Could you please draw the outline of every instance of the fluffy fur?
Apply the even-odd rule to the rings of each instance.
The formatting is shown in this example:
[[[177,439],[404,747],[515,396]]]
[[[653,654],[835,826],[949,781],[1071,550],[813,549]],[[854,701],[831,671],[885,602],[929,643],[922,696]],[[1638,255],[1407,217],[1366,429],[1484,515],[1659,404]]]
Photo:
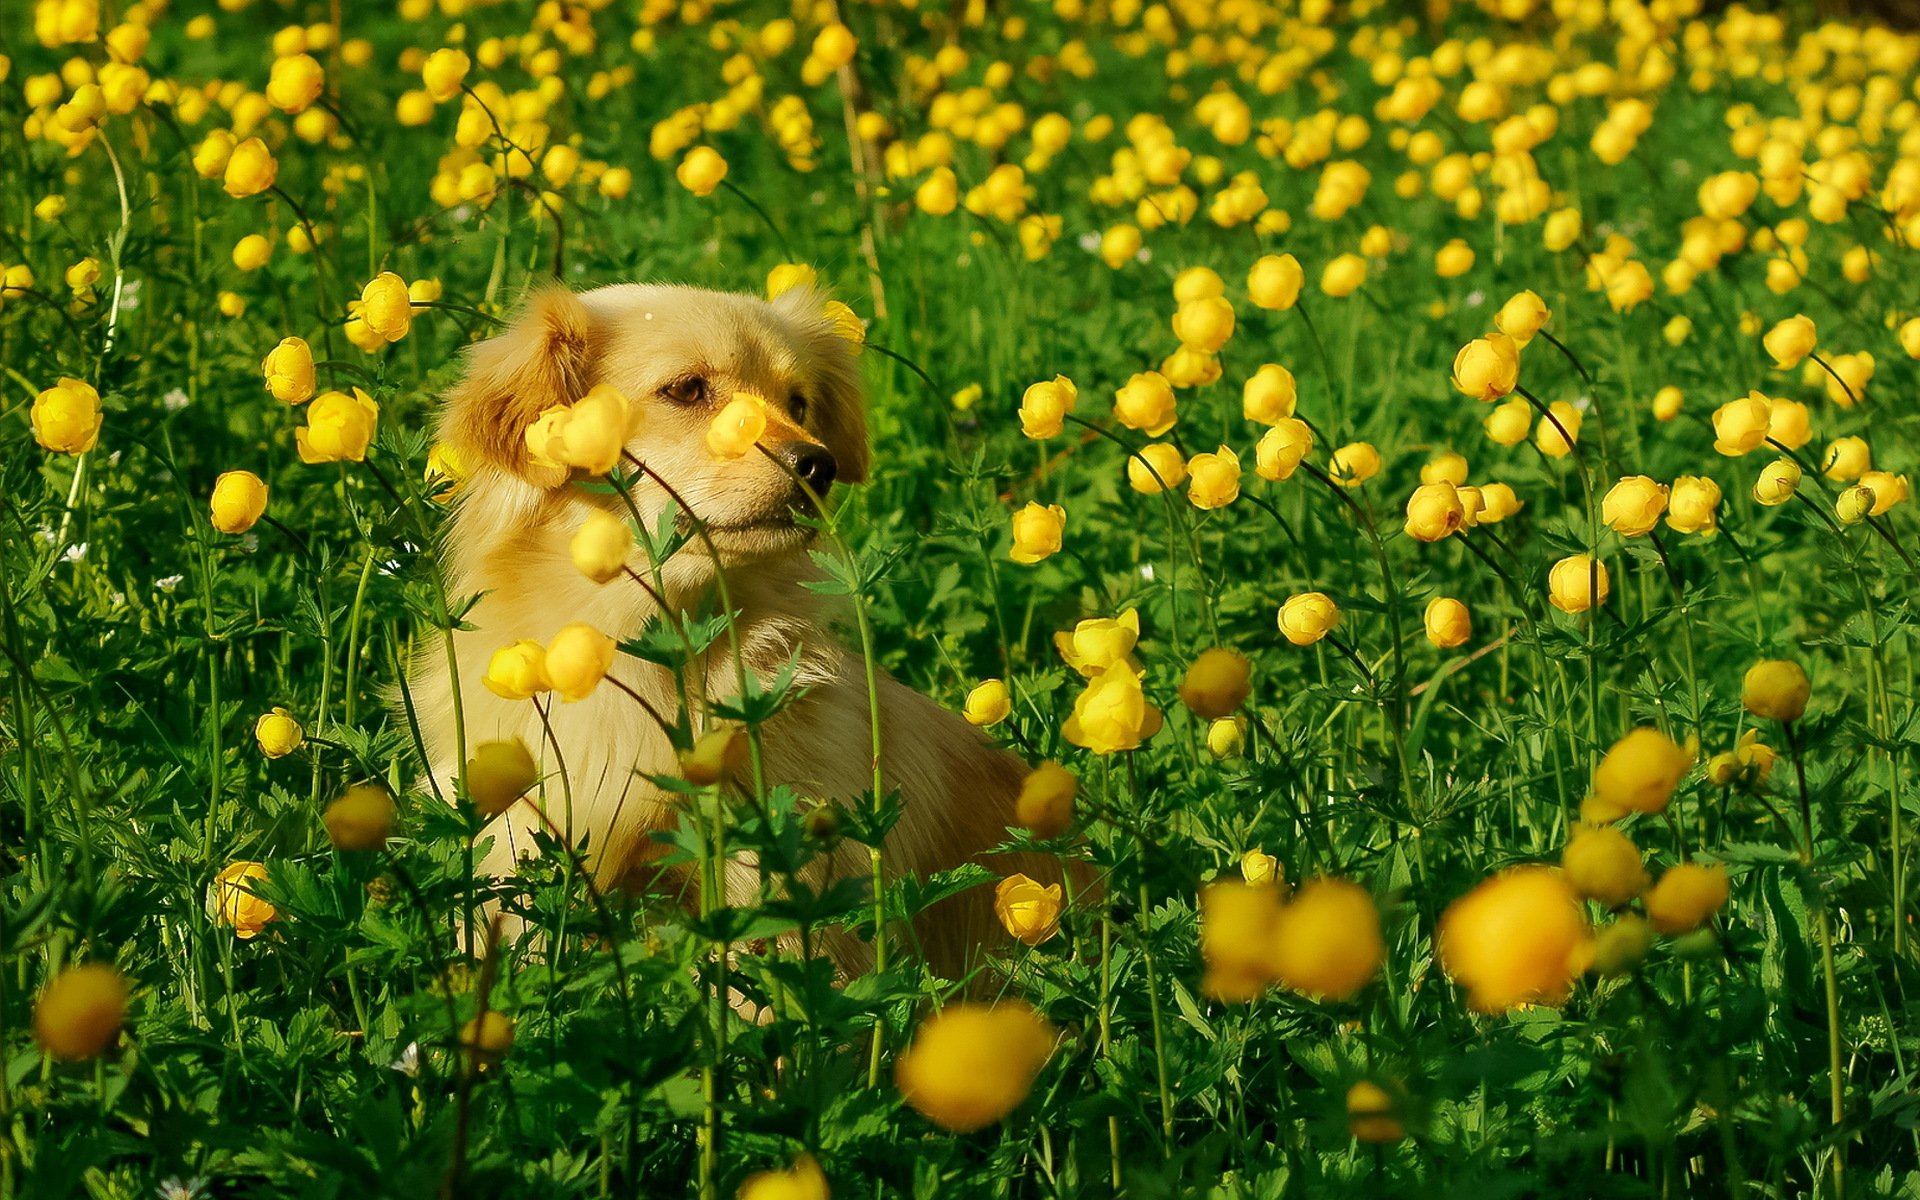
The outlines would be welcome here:
[[[797,653],[804,698],[763,730],[768,779],[820,800],[850,801],[872,784],[865,664],[834,635],[827,606],[799,583],[812,575],[807,533],[790,519],[799,495],[793,474],[776,460],[798,442],[830,449],[842,483],[862,481],[870,463],[855,350],[820,316],[821,298],[803,288],[772,301],[683,287],[619,285],[576,295],[561,289],[539,294],[506,332],[473,348],[463,380],[447,395],[439,435],[471,465],[449,521],[446,558],[454,597],[481,596],[454,639],[466,746],[518,736],[542,762],[542,787],[495,821],[489,870],[502,874],[531,849],[537,802],[574,844],[584,842],[601,881],[658,884],[649,834],[677,821],[671,801],[643,777],[676,771],[670,741],[632,698],[605,683],[585,702],[553,704],[551,741],[531,703],[502,700],[481,685],[493,651],[520,638],[546,641],[563,625],[580,619],[619,639],[638,633],[655,613],[655,603],[629,578],[596,586],[572,567],[568,542],[595,504],[615,508],[620,501],[566,486],[527,460],[523,432],[545,407],[572,402],[598,383],[612,383],[646,409],[641,428],[627,448],[670,482],[709,529],[718,547],[747,662],[764,679]],[[879,680],[884,779],[903,794],[904,814],[883,855],[888,872],[926,873],[977,858],[996,871],[1057,878],[1044,862],[978,856],[1005,837],[1024,767],[954,715],[883,674]],[[988,887],[944,904],[915,930],[936,971],[958,978],[998,934]],[[460,766],[450,670],[437,646],[417,663],[410,684],[435,776],[449,796]],[[708,451],[704,436],[712,416],[742,389],[773,401],[764,453],[724,462]],[[695,609],[710,602],[715,564],[697,538],[663,567],[667,604]],[[669,717],[679,708],[676,681],[668,670],[622,655],[611,674]],[[735,668],[722,640],[689,687],[715,699],[738,693]],[[827,937],[825,947],[849,973],[863,969],[871,948],[856,938]],[[753,865],[735,862],[728,886],[732,902],[745,902],[759,882]],[[868,874],[865,847],[847,845],[825,870]],[[664,489],[647,481],[634,494],[651,523],[668,502]],[[630,566],[648,577],[643,551]]]

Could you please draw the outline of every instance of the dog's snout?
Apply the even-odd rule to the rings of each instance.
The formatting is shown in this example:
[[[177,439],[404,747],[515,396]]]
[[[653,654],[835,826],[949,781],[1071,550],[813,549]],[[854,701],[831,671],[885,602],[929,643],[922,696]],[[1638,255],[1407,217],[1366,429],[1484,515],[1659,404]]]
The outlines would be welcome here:
[[[794,441],[783,448],[779,454],[783,462],[804,485],[816,495],[824,495],[834,482],[837,472],[837,463],[833,454],[825,447],[812,442]]]

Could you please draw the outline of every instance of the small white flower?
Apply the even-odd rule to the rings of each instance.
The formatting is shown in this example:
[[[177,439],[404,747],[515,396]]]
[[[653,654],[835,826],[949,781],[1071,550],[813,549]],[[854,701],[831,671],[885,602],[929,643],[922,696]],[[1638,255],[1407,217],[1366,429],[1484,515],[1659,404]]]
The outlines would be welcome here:
[[[136,278],[126,281],[121,292],[120,304],[123,311],[129,311],[138,307],[142,281]]]
[[[1141,577],[1147,581],[1151,581],[1155,579],[1155,572],[1153,564],[1146,563],[1141,566],[1140,571]]]
[[[1081,249],[1089,253],[1098,253],[1101,244],[1102,238],[1098,232],[1088,232],[1083,234],[1077,239],[1077,243]]]
[[[155,587],[164,592],[173,592],[184,579],[184,575],[176,574],[155,580]]]
[[[203,1177],[196,1176],[186,1180],[175,1177],[162,1181],[157,1188],[156,1194],[160,1200],[195,1200],[204,1195],[209,1182]]]
[[[189,405],[190,400],[188,395],[184,389],[176,387],[165,393],[162,398],[163,407],[169,412],[179,412]]]
[[[390,1069],[415,1078],[420,1072],[420,1044],[416,1041],[408,1044],[398,1057],[388,1065]]]
[[[89,543],[82,542],[69,545],[62,554],[63,559],[70,563],[77,563],[85,559],[89,548]]]

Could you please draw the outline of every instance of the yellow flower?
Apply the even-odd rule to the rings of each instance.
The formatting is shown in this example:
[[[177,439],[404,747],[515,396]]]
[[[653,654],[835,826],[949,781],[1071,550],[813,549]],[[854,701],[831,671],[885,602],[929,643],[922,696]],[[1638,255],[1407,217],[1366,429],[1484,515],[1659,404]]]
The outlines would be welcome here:
[[[1632,730],[1613,745],[1594,768],[1591,793],[1605,812],[1618,813],[1636,812],[1657,814],[1665,811],[1676,788],[1692,767],[1692,753],[1655,728],[1642,727]]]
[[[1187,463],[1177,446],[1167,443],[1154,443],[1145,446],[1127,461],[1128,484],[1136,491],[1148,495],[1158,494],[1167,488],[1179,487],[1186,480],[1188,473]]]
[[[1218,760],[1233,757],[1240,753],[1244,745],[1247,727],[1247,719],[1238,714],[1210,722],[1206,734],[1206,743],[1209,753]]]
[[[771,300],[797,287],[814,288],[817,284],[817,276],[814,268],[808,265],[795,263],[780,263],[771,269],[766,280],[765,289],[767,298]]]
[[[262,754],[269,759],[281,758],[298,749],[304,743],[304,729],[285,707],[276,707],[257,719],[254,729],[257,744]]]
[[[1859,484],[1872,492],[1873,502],[1869,510],[1870,515],[1879,516],[1910,497],[1910,488],[1907,476],[1878,470],[1866,471],[1860,478]]]
[[[1548,413],[1542,416],[1536,428],[1535,444],[1543,454],[1549,457],[1563,457],[1570,453],[1574,444],[1578,442],[1584,414],[1570,403],[1563,401],[1556,401],[1548,406]]]
[[[1245,419],[1271,426],[1295,415],[1297,401],[1297,385],[1294,375],[1286,368],[1276,364],[1264,364],[1243,386],[1242,411]]]
[[[42,1049],[52,1058],[65,1061],[78,1061],[97,1057],[113,1046],[125,1021],[129,990],[125,977],[108,963],[88,963],[67,967],[46,984],[36,1000],[33,1013],[34,1034]]]
[[[613,664],[616,651],[616,642],[585,622],[574,622],[565,626],[554,635],[545,648],[544,671],[551,688],[569,702],[584,700],[594,692]]]
[[[1800,313],[1778,323],[1763,336],[1763,346],[1774,362],[1777,369],[1789,370],[1801,363],[1816,348],[1816,328],[1813,321]]]
[[[755,1173],[742,1184],[737,1200],[830,1200],[830,1192],[827,1180],[817,1163],[810,1155],[802,1154],[788,1169]]]
[[[1531,290],[1523,290],[1509,298],[1495,314],[1494,323],[1496,328],[1511,339],[1516,347],[1523,348],[1533,339],[1551,316],[1551,312],[1540,297]]]
[[[1711,534],[1717,531],[1717,511],[1722,495],[1720,487],[1710,477],[1680,476],[1673,485],[1667,523],[1671,528],[1683,533]]]
[[[1163,722],[1162,713],[1147,700],[1141,687],[1139,676],[1128,663],[1118,663],[1095,674],[1075,701],[1072,712],[1063,724],[1062,733],[1071,743],[1101,754],[1134,749],[1158,732]]]
[[[1477,337],[1463,346],[1453,357],[1453,386],[1461,395],[1487,401],[1498,400],[1520,385],[1520,345],[1505,333],[1490,333],[1483,337]]]
[[[384,343],[392,343],[404,339],[410,330],[413,317],[412,299],[405,281],[396,273],[388,271],[381,273],[365,285],[361,294],[360,317],[367,329]]]
[[[1062,888],[1061,884],[1043,885],[1024,874],[1015,874],[1001,880],[995,891],[995,912],[1002,925],[1011,936],[1029,946],[1037,946],[1052,938],[1058,932],[1062,903]]]
[[[1240,861],[1241,876],[1247,883],[1257,885],[1270,884],[1285,888],[1285,872],[1277,857],[1266,853],[1256,846],[1244,852]]]
[[[457,1037],[465,1059],[474,1070],[484,1070],[501,1062],[511,1050],[515,1040],[515,1027],[511,1018],[496,1010],[487,1010],[466,1022]]]
[[[251,272],[263,266],[270,260],[272,252],[272,243],[265,237],[257,233],[244,236],[235,245],[231,253],[231,259],[237,269],[246,272]]]
[[[1426,606],[1423,619],[1425,633],[1431,644],[1442,649],[1452,649],[1463,645],[1471,637],[1471,617],[1467,606],[1460,600],[1448,597],[1434,597]]]
[[[1437,454],[1422,466],[1420,474],[1421,482],[1427,484],[1445,482],[1453,485],[1457,490],[1465,485],[1469,471],[1469,464],[1464,456],[1452,451],[1444,451]]]
[[[1059,505],[1041,506],[1030,501],[1025,507],[1013,515],[1013,545],[1010,556],[1014,562],[1028,565],[1040,562],[1058,552],[1062,546],[1066,516],[1065,510]]]
[[[1479,488],[1481,505],[1475,519],[1477,524],[1496,524],[1515,514],[1524,507],[1524,502],[1519,499],[1509,484],[1496,482],[1483,485]]]
[[[1330,878],[1308,880],[1281,910],[1275,926],[1273,968],[1277,983],[1309,997],[1339,1001],[1352,997],[1375,975],[1385,955],[1377,907],[1367,890],[1354,883]]]
[[[1354,442],[1341,447],[1335,451],[1329,464],[1328,474],[1337,483],[1350,488],[1361,485],[1378,473],[1382,466],[1382,461],[1377,449],[1368,442]]]
[[[426,93],[436,102],[444,102],[459,94],[465,78],[471,66],[471,60],[466,53],[456,48],[440,48],[428,55],[421,66],[421,74]]]
[[[1283,417],[1261,436],[1259,443],[1254,446],[1254,473],[1264,479],[1279,480],[1290,479],[1313,449],[1313,430],[1297,417]]]
[[[261,363],[268,391],[277,399],[292,406],[303,403],[313,396],[315,387],[315,365],[309,344],[299,337],[287,337],[275,346]]]
[[[827,300],[822,307],[822,317],[835,336],[850,344],[855,355],[862,353],[866,338],[866,324],[851,307],[839,300]]]
[[[1016,823],[1041,839],[1058,838],[1071,826],[1078,787],[1077,777],[1056,762],[1044,761],[1026,776],[1016,799],[1015,810]]]
[[[1669,346],[1678,347],[1685,343],[1691,335],[1694,327],[1691,319],[1683,314],[1671,318],[1662,328],[1662,338]]]
[[[1898,339],[1904,351],[1913,359],[1920,359],[1920,316],[1907,320],[1898,330]]]
[[[969,723],[978,727],[986,727],[996,724],[1005,719],[1011,713],[1011,700],[1006,684],[1000,679],[990,678],[977,685],[969,692],[964,705],[964,716]]]
[[[751,756],[751,742],[743,727],[728,725],[708,729],[698,737],[691,748],[680,753],[679,764],[682,777],[698,786],[709,786],[736,778],[749,764]]]
[[[195,171],[201,178],[209,180],[223,176],[236,147],[236,140],[231,133],[225,130],[215,130],[206,137],[195,150],[192,161]]]
[[[1843,481],[1858,480],[1871,469],[1872,458],[1869,444],[1858,436],[1847,436],[1836,439],[1829,444],[1823,456],[1823,473],[1827,478]]]
[[[1173,427],[1177,420],[1176,401],[1173,389],[1164,376],[1156,372],[1134,373],[1115,395],[1114,415],[1123,426],[1141,431],[1152,437],[1159,437]]]
[[[1023,431],[1027,437],[1038,440],[1060,436],[1065,415],[1073,413],[1077,397],[1077,389],[1072,380],[1063,375],[1057,375],[1053,379],[1030,385],[1024,392],[1019,412]]]
[[[1610,593],[1610,579],[1605,564],[1585,554],[1576,554],[1560,559],[1549,571],[1549,599],[1554,606],[1567,613],[1586,612],[1597,603],[1604,604]]]
[[[216,875],[211,888],[211,907],[216,921],[231,926],[240,940],[250,940],[264,930],[278,915],[274,906],[254,893],[252,889],[253,882],[266,880],[270,874],[264,862],[239,861],[226,866]]]
[[[87,453],[96,447],[104,420],[98,393],[92,386],[78,379],[62,376],[56,386],[40,391],[31,405],[30,420],[36,441],[42,448],[56,453],[75,454]]]
[[[1728,402],[1715,411],[1712,420],[1716,436],[1714,449],[1724,456],[1741,456],[1764,444],[1770,427],[1772,403],[1769,398],[1753,390],[1744,398]]]
[[[1208,884],[1200,893],[1200,953],[1207,967],[1201,986],[1207,996],[1228,1003],[1246,1003],[1258,997],[1274,982],[1275,936],[1280,917],[1282,889],[1270,885],[1221,880]]]
[[[1790,660],[1764,660],[1749,668],[1743,679],[1741,699],[1746,711],[1758,717],[1786,722],[1796,721],[1803,715],[1810,697],[1810,683],[1805,672],[1798,663]]]
[[[1509,446],[1517,445],[1526,439],[1533,423],[1533,412],[1529,403],[1523,398],[1516,397],[1492,409],[1483,422],[1483,427],[1489,439],[1500,445]]]
[[[271,67],[269,81],[264,91],[266,98],[277,108],[288,114],[299,113],[313,103],[320,95],[324,81],[324,74],[319,62],[308,54],[303,53],[275,59]]]
[[[495,650],[482,683],[495,694],[507,700],[524,700],[552,688],[546,672],[545,649],[540,642],[524,639]]]
[[[277,177],[278,163],[263,141],[256,136],[234,145],[225,160],[222,172],[224,189],[230,197],[241,199],[255,195],[272,187]]]
[[[1439,960],[1448,974],[1467,989],[1469,1005],[1477,1011],[1496,1015],[1525,1004],[1557,1005],[1567,998],[1573,982],[1584,969],[1591,953],[1591,934],[1574,891],[1560,871],[1545,867],[1527,865],[1491,877],[1449,906],[1440,922],[1437,935]]]
[[[1435,253],[1435,273],[1441,279],[1458,278],[1472,269],[1475,261],[1474,251],[1463,239],[1454,238],[1443,244]]]
[[[481,742],[474,749],[465,766],[464,784],[475,809],[483,816],[491,818],[505,811],[536,785],[539,779],[537,763],[523,741],[517,738]]]
[[[1222,444],[1216,452],[1195,454],[1188,461],[1188,498],[1195,507],[1204,510],[1218,509],[1231,503],[1239,496],[1241,472],[1238,456],[1228,447]]]
[[[1320,287],[1324,294],[1336,298],[1346,297],[1364,285],[1368,271],[1366,259],[1348,252],[1339,256],[1329,262],[1323,271]]]
[[[379,410],[377,404],[362,390],[356,387],[351,394],[330,390],[315,398],[308,409],[306,426],[295,431],[299,458],[309,465],[347,460],[362,462],[376,431]]]
[[[256,475],[244,469],[223,472],[217,479],[210,501],[211,524],[220,532],[228,534],[241,534],[251,529],[264,513],[268,502],[268,486]]]
[[[1141,669],[1131,656],[1137,642],[1140,628],[1138,611],[1130,607],[1114,618],[1089,618],[1078,622],[1073,630],[1054,633],[1054,644],[1064,663],[1088,679],[1116,664],[1125,663],[1137,672]]]
[[[1281,633],[1295,646],[1306,646],[1319,642],[1340,623],[1341,613],[1334,601],[1324,593],[1315,591],[1292,595],[1279,609],[1278,626]]]
[[[1278,311],[1290,309],[1295,305],[1304,282],[1304,273],[1297,259],[1290,253],[1278,255],[1266,255],[1257,260],[1249,272],[1247,284],[1249,295],[1255,305],[1263,309]]]
[[[391,794],[383,787],[376,785],[357,785],[348,788],[344,794],[329,805],[323,817],[331,842],[336,849],[344,851],[369,851],[382,848],[390,836],[395,818],[395,806]]]
[[[1833,374],[1825,377],[1825,386],[1829,399],[1840,408],[1852,408],[1857,400],[1864,399],[1875,371],[1876,363],[1872,353],[1863,351],[1858,353],[1833,355],[1827,364]]]
[[[952,1132],[973,1132],[1009,1115],[1026,1097],[1052,1049],[1053,1031],[1032,1009],[1016,1000],[992,1005],[969,1003],[949,1004],[922,1024],[912,1044],[897,1062],[896,1081],[906,1102],[935,1124]]]
[[[1611,488],[1603,499],[1602,518],[1605,524],[1624,537],[1644,536],[1655,528],[1668,503],[1670,489],[1647,476],[1624,476]]]
[[[1646,894],[1644,901],[1648,919],[1656,930],[1667,935],[1684,934],[1704,925],[1725,905],[1729,897],[1729,883],[1725,867],[1719,864],[1682,863],[1669,868]]]
[[[1205,719],[1221,718],[1237,710],[1251,694],[1250,665],[1246,658],[1233,650],[1215,647],[1203,651],[1189,667],[1178,691],[1181,699],[1192,712]]]
[[[1640,962],[1653,944],[1655,937],[1652,927],[1644,918],[1632,913],[1621,914],[1613,923],[1598,930],[1594,939],[1592,969],[1601,975],[1614,976],[1625,974]]]
[[[1230,303],[1218,294],[1182,302],[1172,321],[1172,330],[1182,346],[1202,354],[1217,353],[1231,337],[1235,327],[1235,313]]]
[[[1684,395],[1680,388],[1669,385],[1661,388],[1656,392],[1651,405],[1653,414],[1656,419],[1664,422],[1674,420],[1681,410],[1684,400]]]
[[[634,548],[634,539],[627,521],[606,510],[596,508],[589,515],[570,540],[569,548],[572,564],[581,574],[596,583],[604,584],[621,575]]]
[[[766,429],[766,401],[753,393],[737,393],[723,409],[712,418],[706,436],[707,445],[713,454],[723,459],[738,459],[748,453],[759,441]]]
[[[1461,528],[1465,521],[1465,513],[1458,491],[1452,483],[1442,482],[1420,484],[1408,498],[1403,529],[1409,538],[1430,543],[1444,539]]]
[[[1841,492],[1835,499],[1835,510],[1838,520],[1844,525],[1856,525],[1870,515],[1876,503],[1875,493],[1872,488],[1864,485],[1856,485]]]
[[[727,161],[716,151],[709,146],[701,145],[690,150],[676,168],[675,175],[680,184],[697,197],[705,197],[711,194],[727,176],[729,168]]]
[[[1642,863],[1640,850],[1625,834],[1610,826],[1583,826],[1577,828],[1564,851],[1561,865],[1568,882],[1580,896],[1598,901],[1606,908],[1619,908],[1639,896],[1651,881]]]
[[[1396,1114],[1396,1103],[1387,1091],[1371,1081],[1361,1080],[1352,1085],[1347,1094],[1346,1101],[1349,1134],[1357,1141],[1372,1144],[1396,1143],[1405,1136],[1404,1126]]]
[[[1786,503],[1795,493],[1802,478],[1802,469],[1792,458],[1781,458],[1763,468],[1753,487],[1754,500],[1764,506],[1776,506]]]

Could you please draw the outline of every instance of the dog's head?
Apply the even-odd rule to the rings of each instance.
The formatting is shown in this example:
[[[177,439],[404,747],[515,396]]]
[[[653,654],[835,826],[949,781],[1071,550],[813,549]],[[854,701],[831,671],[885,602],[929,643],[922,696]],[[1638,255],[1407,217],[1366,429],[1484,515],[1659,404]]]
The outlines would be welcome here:
[[[597,384],[613,385],[642,410],[627,450],[646,470],[625,463],[641,513],[651,522],[672,502],[669,487],[706,528],[725,561],[748,561],[796,549],[809,537],[793,518],[835,482],[861,483],[868,469],[865,414],[853,345],[839,335],[812,288],[795,288],[772,300],[677,286],[615,285],[579,295],[559,288],[537,294],[506,331],[472,348],[465,376],[448,395],[439,435],[475,469],[510,474],[544,488],[563,482],[529,454],[525,433],[544,410],[578,400]],[[717,456],[706,445],[711,420],[740,392],[766,399],[766,429],[754,451],[736,459]]]

